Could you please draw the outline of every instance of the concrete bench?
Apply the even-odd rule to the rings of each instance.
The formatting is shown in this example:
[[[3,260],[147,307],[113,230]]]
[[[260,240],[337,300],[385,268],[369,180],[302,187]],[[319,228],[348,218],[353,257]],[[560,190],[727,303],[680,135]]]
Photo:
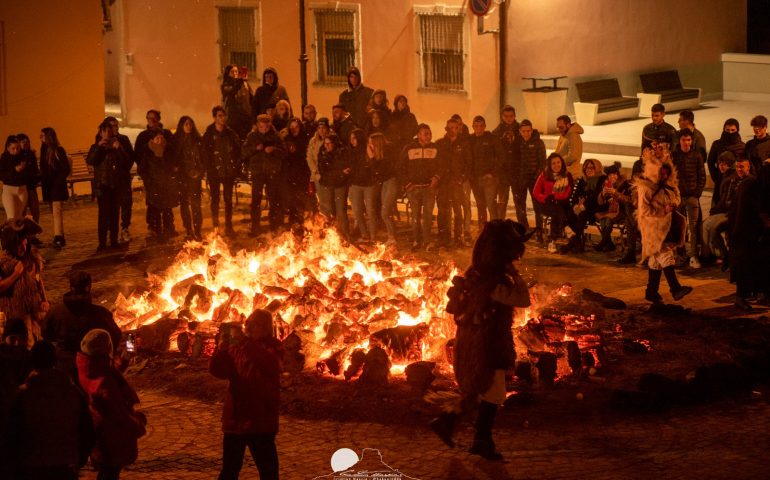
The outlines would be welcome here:
[[[666,112],[698,108],[700,104],[701,94],[701,88],[683,88],[677,69],[668,71],[648,73],[639,75],[643,92],[636,95],[640,100],[640,116],[651,117],[651,106],[658,103],[665,105]]]
[[[604,122],[639,117],[639,99],[634,97],[626,97],[622,95],[617,78],[584,82],[575,84],[580,102],[574,102],[574,106],[577,122],[584,125],[596,125]]]

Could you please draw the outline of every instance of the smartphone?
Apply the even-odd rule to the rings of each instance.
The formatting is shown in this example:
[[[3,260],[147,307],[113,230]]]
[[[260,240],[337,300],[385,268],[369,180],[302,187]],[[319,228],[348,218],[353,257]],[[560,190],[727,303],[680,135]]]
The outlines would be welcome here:
[[[126,336],[126,351],[129,353],[134,353],[136,348],[135,341],[135,334],[133,333],[128,333]]]
[[[242,79],[246,80],[248,77],[248,71],[247,66],[241,66],[240,68],[240,72]]]

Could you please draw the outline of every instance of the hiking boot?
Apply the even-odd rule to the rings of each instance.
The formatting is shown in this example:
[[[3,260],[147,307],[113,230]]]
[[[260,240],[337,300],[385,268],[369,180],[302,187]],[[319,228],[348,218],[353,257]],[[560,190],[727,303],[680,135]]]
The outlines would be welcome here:
[[[494,461],[502,461],[503,457],[501,453],[497,451],[494,442],[491,437],[489,438],[474,438],[473,444],[469,450],[469,453],[478,455],[487,460]]]
[[[671,293],[674,300],[678,301],[693,291],[693,287],[687,286],[681,286],[675,290],[672,290]]]

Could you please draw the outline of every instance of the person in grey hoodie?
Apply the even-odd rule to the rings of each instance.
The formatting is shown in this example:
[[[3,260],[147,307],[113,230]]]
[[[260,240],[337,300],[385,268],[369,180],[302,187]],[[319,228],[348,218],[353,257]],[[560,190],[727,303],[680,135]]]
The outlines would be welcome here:
[[[356,125],[365,125],[367,118],[367,106],[374,93],[373,89],[365,86],[362,83],[360,70],[354,66],[349,69],[347,76],[348,88],[341,92],[339,96],[339,104],[344,105],[347,111]],[[347,142],[344,136],[342,141]]]
[[[581,135],[585,130],[577,123],[572,123],[570,117],[566,115],[562,115],[557,118],[557,128],[560,133],[555,152],[560,154],[567,164],[568,172],[572,174],[573,178],[576,179],[582,176],[582,161],[583,144]]]

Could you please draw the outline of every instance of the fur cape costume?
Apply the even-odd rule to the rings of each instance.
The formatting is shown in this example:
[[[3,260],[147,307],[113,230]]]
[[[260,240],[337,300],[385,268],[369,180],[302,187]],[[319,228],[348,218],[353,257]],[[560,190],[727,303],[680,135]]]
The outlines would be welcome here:
[[[643,155],[644,169],[643,175],[635,181],[638,205],[637,214],[638,228],[642,237],[642,259],[647,258],[661,252],[672,225],[672,214],[665,211],[667,205],[678,206],[681,202],[676,171],[669,152],[665,152],[662,158],[656,158],[651,149],[646,149]],[[665,164],[670,167],[671,173],[664,186],[659,183],[660,167]]]

